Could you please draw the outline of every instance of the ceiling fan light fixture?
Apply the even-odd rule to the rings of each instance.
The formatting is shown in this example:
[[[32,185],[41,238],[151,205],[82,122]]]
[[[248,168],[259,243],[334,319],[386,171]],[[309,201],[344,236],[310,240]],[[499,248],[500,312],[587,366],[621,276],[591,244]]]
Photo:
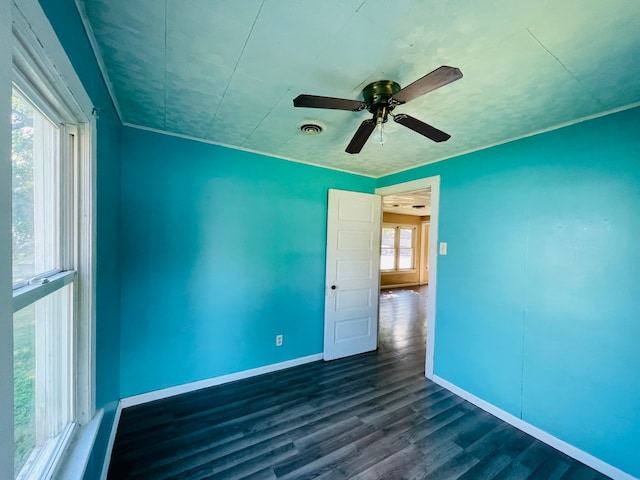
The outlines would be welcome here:
[[[386,118],[381,117],[383,116],[378,116],[376,119],[376,124],[375,135],[374,140],[382,146],[386,141],[386,136],[384,130],[384,123],[386,122]]]
[[[387,121],[390,110],[386,105],[377,105],[371,108],[371,110],[374,115],[374,119],[376,126],[375,130],[374,139],[378,144],[382,145],[386,142],[387,138],[384,131],[384,125]]]

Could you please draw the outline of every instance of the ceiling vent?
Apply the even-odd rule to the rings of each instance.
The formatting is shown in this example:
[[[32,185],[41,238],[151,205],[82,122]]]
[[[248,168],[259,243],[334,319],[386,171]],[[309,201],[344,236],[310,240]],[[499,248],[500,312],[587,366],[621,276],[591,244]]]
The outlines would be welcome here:
[[[300,131],[306,135],[316,135],[320,134],[323,130],[323,129],[320,125],[312,123],[306,123],[300,126]]]

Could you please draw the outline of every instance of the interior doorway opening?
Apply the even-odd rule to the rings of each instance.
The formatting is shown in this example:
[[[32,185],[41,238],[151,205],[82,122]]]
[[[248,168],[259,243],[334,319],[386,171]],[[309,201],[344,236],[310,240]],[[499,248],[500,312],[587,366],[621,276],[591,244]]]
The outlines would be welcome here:
[[[380,279],[381,289],[419,286],[428,284],[429,268],[428,250],[431,200],[431,187],[420,190],[383,196],[383,212],[381,242]]]
[[[428,250],[431,196],[431,187],[417,191],[387,195],[382,198],[383,214],[381,233],[380,285],[379,340],[379,348],[392,348],[415,361],[424,365],[426,352],[426,330],[427,320],[426,307],[428,299],[427,287],[429,274],[428,269]]]
[[[428,191],[430,195],[429,206],[428,231],[429,241],[426,247],[426,266],[429,272],[426,279],[427,287],[426,323],[425,356],[425,376],[432,380],[434,373],[434,354],[436,341],[435,334],[437,294],[437,252],[440,182],[440,176],[435,176],[380,188],[376,189],[376,194],[383,196],[383,211],[388,208],[385,202],[390,203],[389,208],[399,208],[400,203],[393,200],[405,197],[410,205],[411,210],[419,210],[412,207],[416,205],[426,205],[426,203],[411,203],[416,200],[410,196],[414,193]],[[416,284],[420,284],[420,265],[415,268],[417,276]],[[383,282],[381,273],[381,284],[389,288],[390,282]],[[420,233],[422,233],[422,225],[420,221]]]

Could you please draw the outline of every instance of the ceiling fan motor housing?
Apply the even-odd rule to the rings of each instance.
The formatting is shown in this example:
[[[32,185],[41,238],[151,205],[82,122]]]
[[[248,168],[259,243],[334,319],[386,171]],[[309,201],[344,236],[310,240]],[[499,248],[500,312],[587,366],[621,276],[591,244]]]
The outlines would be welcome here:
[[[363,97],[367,106],[368,111],[375,115],[376,123],[383,123],[387,121],[387,115],[395,106],[394,102],[390,102],[391,96],[401,89],[400,85],[394,81],[386,80],[382,80],[368,84],[363,90]]]

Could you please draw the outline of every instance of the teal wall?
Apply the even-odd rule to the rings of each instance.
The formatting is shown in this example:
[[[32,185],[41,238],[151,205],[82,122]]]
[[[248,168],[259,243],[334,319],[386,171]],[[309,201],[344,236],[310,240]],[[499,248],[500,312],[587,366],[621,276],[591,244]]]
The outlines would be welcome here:
[[[640,347],[640,147],[640,108],[636,108],[529,138],[379,179],[378,187],[441,174],[439,241],[448,242],[448,254],[438,258],[438,289],[434,374],[628,473],[640,477]]]
[[[95,107],[101,110],[97,124],[97,161],[96,212],[97,218],[96,269],[96,407],[105,411],[93,454],[88,465],[85,478],[91,480],[99,477],[118,399],[120,398],[119,386],[120,294],[119,216],[121,135],[122,126],[100,72],[73,0],[39,0],[46,14]]]
[[[122,254],[121,397],[128,396],[321,353],[323,346],[323,324],[327,193],[328,187],[372,193],[375,183],[373,179],[125,127],[123,135],[122,200]],[[276,334],[284,334],[284,346],[275,347]]]
[[[638,339],[640,335],[640,248],[637,239],[640,235],[640,109],[631,110],[380,179],[375,180],[266,157],[121,127],[94,59],[72,0],[40,0],[42,5],[95,105],[103,110],[98,122],[97,251],[97,404],[108,411],[86,478],[97,478],[114,402],[118,398],[318,353],[322,350],[324,254],[327,188],[337,188],[369,192],[375,187],[441,174],[440,240],[449,242],[449,254],[439,259],[435,374],[618,468],[640,477],[640,387]],[[284,346],[275,348],[274,335],[284,333]]]

